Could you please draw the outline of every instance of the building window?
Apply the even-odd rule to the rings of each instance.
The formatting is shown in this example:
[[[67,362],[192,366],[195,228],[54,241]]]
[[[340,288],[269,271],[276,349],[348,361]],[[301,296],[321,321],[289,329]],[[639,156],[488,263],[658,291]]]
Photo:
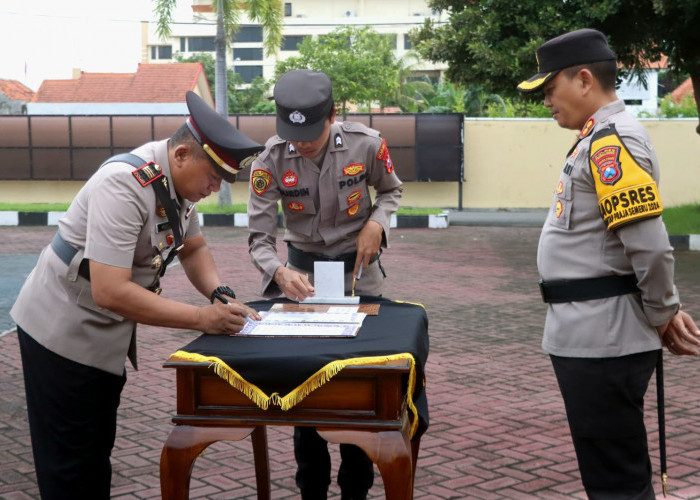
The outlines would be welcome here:
[[[215,52],[215,37],[188,37],[188,52]]]
[[[299,46],[308,35],[291,35],[289,36],[285,36],[282,42],[281,49],[283,51],[295,51],[299,50]]]
[[[234,65],[234,70],[236,74],[240,75],[244,83],[251,83],[254,78],[258,77],[262,77],[263,72],[262,70],[262,66],[240,66]]]
[[[390,45],[392,49],[396,50],[397,48],[397,34],[393,33],[394,34],[389,33],[391,34],[384,34],[383,36],[388,40]]]
[[[246,26],[241,26],[239,31],[235,34],[235,42],[241,43],[244,42],[263,42],[262,28],[260,26],[248,25]]]
[[[233,52],[233,56],[234,60],[243,61],[261,61],[263,58],[263,48],[234,48]]]
[[[284,15],[287,17],[291,17],[292,15],[292,4],[289,2],[285,2],[284,7]]]
[[[181,37],[180,40],[180,52],[186,52],[186,39],[185,37]]]
[[[172,46],[151,46],[151,60],[157,60],[172,59]]]
[[[403,36],[404,40],[404,48],[405,50],[409,50],[412,48],[412,44],[410,38],[408,34],[404,34]]]

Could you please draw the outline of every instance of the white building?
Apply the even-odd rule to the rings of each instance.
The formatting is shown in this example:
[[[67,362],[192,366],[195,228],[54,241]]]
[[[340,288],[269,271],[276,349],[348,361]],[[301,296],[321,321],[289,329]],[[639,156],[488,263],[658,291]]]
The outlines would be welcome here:
[[[244,15],[235,43],[228,49],[227,64],[248,83],[258,76],[273,80],[276,62],[298,54],[297,45],[306,37],[329,33],[339,26],[350,25],[359,27],[370,26],[378,33],[393,35],[397,60],[411,50],[408,32],[422,25],[427,17],[437,20],[446,20],[446,13],[432,13],[425,0],[384,0],[380,1],[358,0],[297,0],[284,3],[283,44],[273,57],[265,57],[263,46],[263,32],[261,26],[248,22]],[[155,32],[156,24],[144,22],[142,41],[142,63],[174,62],[174,54],[179,52],[185,57],[200,52],[215,52],[216,16],[210,0],[192,0],[193,20],[191,24],[183,23],[173,24],[171,38],[166,41],[160,40]],[[439,78],[446,65],[422,61],[412,67],[416,74],[425,74],[435,81]]]

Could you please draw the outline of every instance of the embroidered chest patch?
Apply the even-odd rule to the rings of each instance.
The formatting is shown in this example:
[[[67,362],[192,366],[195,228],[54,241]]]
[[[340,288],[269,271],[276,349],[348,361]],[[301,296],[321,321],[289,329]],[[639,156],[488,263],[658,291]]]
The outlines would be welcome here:
[[[343,174],[346,176],[354,176],[365,171],[365,165],[361,163],[352,163],[347,166],[343,168]]]
[[[295,211],[301,211],[305,208],[303,204],[299,202],[295,201],[291,201],[293,202],[289,202],[287,206],[290,210]]]
[[[284,175],[282,179],[282,182],[285,187],[292,187],[298,184],[298,178],[294,172],[290,170],[287,170]]]

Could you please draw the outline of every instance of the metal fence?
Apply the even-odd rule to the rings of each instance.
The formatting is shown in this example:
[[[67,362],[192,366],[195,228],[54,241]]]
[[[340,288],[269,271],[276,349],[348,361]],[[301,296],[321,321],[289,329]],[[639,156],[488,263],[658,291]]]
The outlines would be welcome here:
[[[0,180],[87,180],[105,159],[115,154],[130,151],[147,142],[167,138],[183,124],[185,115],[81,115],[61,116],[25,115],[21,116],[0,116]],[[461,182],[463,175],[463,116],[459,114],[353,114],[347,116],[347,120],[362,123],[381,132],[387,142],[396,171],[402,181],[434,182],[439,181]],[[245,134],[262,144],[275,133],[275,115],[231,115],[228,120]]]

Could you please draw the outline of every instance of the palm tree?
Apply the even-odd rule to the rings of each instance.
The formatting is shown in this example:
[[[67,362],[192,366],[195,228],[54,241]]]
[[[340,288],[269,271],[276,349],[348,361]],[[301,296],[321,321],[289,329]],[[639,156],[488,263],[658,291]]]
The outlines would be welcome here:
[[[217,11],[217,27],[215,43],[216,51],[215,80],[215,100],[217,112],[224,117],[228,117],[228,105],[226,59],[226,49],[227,43],[233,43],[235,35],[239,28],[241,15],[244,11],[250,20],[260,23],[264,32],[263,41],[266,57],[276,54],[282,40],[283,6],[281,0],[211,0]],[[171,25],[173,21],[173,12],[179,0],[154,0],[156,4],[155,13],[158,18],[156,32],[161,39],[167,39],[171,34]],[[222,181],[222,187],[219,193],[219,205],[223,206],[231,203],[230,187],[228,183]]]

